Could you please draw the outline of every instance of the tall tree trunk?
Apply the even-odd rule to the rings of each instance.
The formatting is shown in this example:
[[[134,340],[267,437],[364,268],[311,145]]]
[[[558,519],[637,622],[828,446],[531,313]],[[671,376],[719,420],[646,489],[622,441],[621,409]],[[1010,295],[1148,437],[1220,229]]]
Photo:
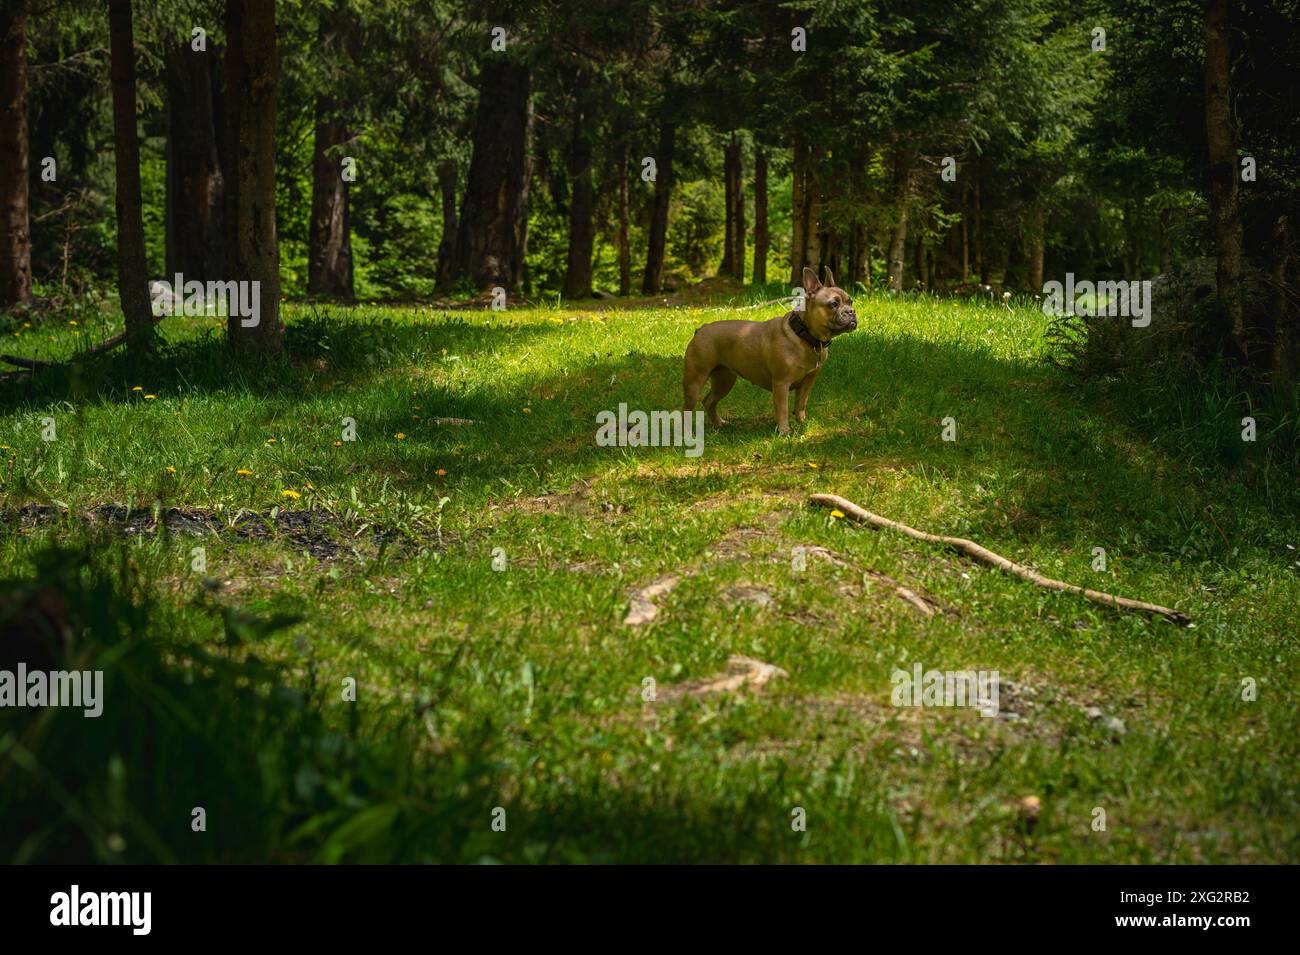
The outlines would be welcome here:
[[[164,54],[167,100],[166,106],[167,128],[164,218],[165,226],[165,269],[168,276],[182,273],[187,280],[214,281],[225,278],[224,180],[218,148],[220,123],[218,58],[212,53],[192,50],[187,42],[169,48]]]
[[[970,191],[969,185],[963,180],[961,218],[960,222],[961,236],[961,276],[958,284],[963,285],[969,280],[970,270],[970,248],[968,222],[969,212],[969,202],[968,198]]]
[[[822,202],[821,161],[824,151],[819,147],[812,147],[807,150],[804,196],[805,220],[804,227],[806,264],[821,278],[822,274],[824,239],[822,223]]]
[[[337,105],[327,100],[317,102],[313,152],[312,218],[310,222],[307,290],[309,294],[351,301],[354,296],[352,252],[350,242],[348,182],[343,177],[343,153],[338,149],[350,139],[346,126],[331,114]]]
[[[249,302],[257,304],[256,324],[252,315],[241,316],[232,308],[227,320],[227,338],[233,349],[277,356],[283,348],[283,328],[279,311],[280,288],[275,185],[276,88],[278,69],[274,4],[257,0],[227,0],[225,17],[226,49],[227,133],[234,159],[226,171],[226,216],[228,271],[232,280],[248,284]],[[251,283],[259,283],[255,292]]]
[[[456,262],[458,274],[469,276],[480,289],[497,286],[515,290],[523,283],[531,166],[529,143],[532,114],[530,76],[527,67],[501,58],[491,58],[483,68],[473,136],[473,151],[461,213]]]
[[[569,206],[569,236],[566,272],[563,287],[563,297],[573,299],[590,297],[592,293],[592,260],[594,245],[592,161],[592,144],[588,129],[589,119],[581,95],[578,95],[573,117],[573,133],[569,161],[569,173],[572,184],[572,194]]]
[[[153,346],[152,304],[149,290],[142,213],[142,198],[140,181],[132,14],[130,0],[109,0],[110,72],[114,118],[115,197],[119,299],[125,321],[128,349],[133,353],[149,352]]]
[[[805,205],[807,162],[806,149],[802,133],[796,129],[793,140],[792,157],[792,181],[791,212],[792,228],[790,284],[796,288],[802,285],[802,270],[806,263],[807,239]]]
[[[742,143],[737,135],[733,133],[734,152],[733,161],[733,171],[734,183],[733,192],[734,210],[732,218],[733,222],[733,252],[732,257],[733,273],[737,280],[743,284],[745,277],[746,230],[743,149]]]
[[[1039,200],[1033,207],[1030,225],[1031,229],[1029,255],[1029,291],[1040,294],[1043,290],[1045,243],[1045,221],[1046,213],[1045,200]]]
[[[0,309],[30,302],[32,297],[31,247],[28,188],[27,67],[26,41],[27,15],[24,3],[6,3],[0,10],[0,232],[3,236],[3,244],[0,248]]]
[[[983,239],[982,192],[982,157],[977,155],[975,165],[974,200],[974,270],[978,275],[980,284],[987,285],[989,276],[988,267],[984,254]]]
[[[925,263],[925,247],[923,235],[917,235],[915,239],[914,252],[914,259],[916,276],[916,280],[922,287],[928,287]]]
[[[657,167],[653,207],[648,239],[648,251],[642,286],[642,294],[658,294],[662,288],[669,205],[672,183],[672,167],[675,148],[675,121],[665,117],[661,122],[660,138],[656,160]]]
[[[1229,0],[1207,0],[1205,19],[1206,55],[1204,80],[1207,140],[1210,171],[1212,213],[1217,259],[1217,284],[1218,296],[1228,320],[1228,329],[1238,350],[1244,358],[1249,356],[1241,293],[1243,266],[1243,229],[1238,200],[1238,166],[1236,136],[1231,110],[1229,12]]]
[[[1161,273],[1168,275],[1172,273],[1174,260],[1173,255],[1173,244],[1171,232],[1172,214],[1172,208],[1166,207],[1160,211],[1158,218],[1159,229],[1158,236]]]
[[[914,174],[913,170],[914,162],[912,155],[907,150],[898,150],[895,156],[895,168],[894,173],[896,214],[891,236],[888,259],[890,282],[889,286],[892,291],[901,292],[903,288],[904,262]]]
[[[760,285],[766,284],[766,264],[769,246],[767,207],[767,177],[768,169],[766,152],[762,147],[755,145],[755,224],[754,228],[755,246],[753,270],[753,283]]]
[[[735,239],[735,193],[737,182],[735,155],[735,133],[724,150],[724,244],[722,260],[718,268],[718,275],[729,276],[734,273]]]
[[[441,162],[437,168],[437,177],[441,200],[442,232],[437,252],[436,277],[436,288],[446,289],[454,279],[454,259],[457,231],[457,213],[456,202],[457,168],[455,161],[449,159]]]
[[[618,178],[619,184],[619,220],[618,243],[619,277],[619,296],[627,296],[631,292],[631,263],[629,229],[630,225],[630,184],[629,179],[630,147],[624,138],[621,153],[621,160]]]
[[[1284,409],[1293,407],[1300,352],[1300,341],[1296,307],[1288,300],[1286,279],[1289,260],[1288,217],[1283,215],[1277,218],[1272,231],[1271,306],[1273,325],[1270,377],[1275,396]]]

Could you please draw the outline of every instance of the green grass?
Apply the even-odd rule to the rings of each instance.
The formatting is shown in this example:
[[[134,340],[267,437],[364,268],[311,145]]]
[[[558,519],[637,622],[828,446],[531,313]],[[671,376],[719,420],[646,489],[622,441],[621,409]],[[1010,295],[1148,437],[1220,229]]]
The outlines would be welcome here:
[[[594,312],[566,307],[500,313],[288,306],[290,361],[274,368],[250,367],[227,353],[214,319],[168,319],[166,361],[138,372],[125,359],[0,390],[0,561],[21,577],[50,544],[81,544],[104,533],[126,541],[130,577],[157,608],[149,640],[159,646],[225,648],[220,607],[306,618],[255,642],[256,655],[312,703],[323,729],[384,753],[382,783],[349,786],[327,807],[297,797],[275,808],[300,829],[290,838],[250,825],[242,836],[191,834],[186,816],[156,852],[128,834],[143,857],[440,861],[1300,862],[1295,624],[1300,598],[1296,474],[1279,464],[1267,431],[1230,466],[1217,464],[1233,415],[1153,418],[1146,394],[1071,378],[1044,360],[1043,315],[1032,308],[883,295],[859,298],[860,330],[838,341],[812,395],[808,422],[787,439],[775,436],[768,393],[739,382],[698,459],[673,448],[601,448],[594,443],[598,410],[676,408],[683,350],[696,326],[737,313],[728,307]],[[1050,576],[1175,607],[1196,621],[1188,630],[1050,592],[897,535],[858,528],[806,503],[819,490],[928,531],[968,537]],[[890,673],[915,663],[937,670],[998,670],[1005,718],[983,719],[971,709],[892,707]],[[642,702],[647,677],[661,690],[719,673],[736,653],[788,670],[761,690]],[[631,595],[667,573],[680,577],[651,624],[623,627]],[[9,348],[52,356],[75,350],[74,328],[22,330]],[[926,618],[879,575],[929,597],[942,611]],[[801,572],[790,561],[797,546],[827,548]],[[1125,733],[1084,714],[1092,706],[1124,723]],[[78,825],[50,802],[51,827]],[[355,704],[340,699],[346,677],[360,686]],[[507,831],[491,830],[495,806],[507,809]],[[944,418],[956,419],[957,441],[941,440]],[[357,441],[342,441],[343,418],[355,419]],[[1258,699],[1242,700],[1243,679],[1256,680]],[[794,807],[806,811],[806,831],[791,829]],[[1107,570],[1093,571],[1095,547],[1106,549]],[[250,645],[219,652],[242,660]],[[41,440],[50,416],[58,439]]]

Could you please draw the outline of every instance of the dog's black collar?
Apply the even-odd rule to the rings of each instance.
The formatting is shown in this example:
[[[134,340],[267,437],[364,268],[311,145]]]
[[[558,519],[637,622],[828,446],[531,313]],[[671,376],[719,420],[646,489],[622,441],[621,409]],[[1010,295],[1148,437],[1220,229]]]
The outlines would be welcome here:
[[[829,347],[830,341],[823,341],[814,336],[803,321],[798,311],[792,311],[788,317],[791,330],[801,339],[816,350]]]

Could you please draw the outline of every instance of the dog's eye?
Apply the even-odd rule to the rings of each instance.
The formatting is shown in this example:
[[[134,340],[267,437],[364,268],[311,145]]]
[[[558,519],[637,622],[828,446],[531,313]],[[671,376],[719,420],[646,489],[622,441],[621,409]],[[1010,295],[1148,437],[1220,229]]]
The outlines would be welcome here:
[[[838,308],[841,302],[837,299],[832,299],[830,303],[830,307],[834,308]]]

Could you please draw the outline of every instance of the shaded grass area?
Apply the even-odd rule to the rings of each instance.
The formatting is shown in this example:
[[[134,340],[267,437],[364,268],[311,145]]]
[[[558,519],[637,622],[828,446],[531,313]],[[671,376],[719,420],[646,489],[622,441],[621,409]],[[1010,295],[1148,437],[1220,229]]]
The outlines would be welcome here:
[[[203,835],[189,830],[190,806],[133,788],[128,801],[165,837],[119,822],[120,849],[99,809],[96,858],[592,861],[1296,861],[1297,837],[1295,613],[1300,602],[1295,480],[1265,438],[1222,466],[1205,449],[1222,446],[1230,414],[1166,433],[1122,388],[1072,381],[1043,361],[1042,316],[1030,309],[883,295],[861,300],[862,330],[838,341],[813,394],[809,422],[788,440],[774,436],[769,395],[742,382],[721,407],[729,424],[706,435],[705,453],[595,447],[595,413],[613,408],[672,409],[680,400],[681,352],[698,324],[736,314],[726,308],[437,314],[417,309],[289,309],[290,360],[269,369],[239,365],[204,319],[177,322],[164,363],[142,372],[120,356],[70,378],[48,376],[0,390],[0,555],[15,577],[31,579],[42,548],[108,536],[123,546],[136,603],[152,607],[141,645],[157,649],[160,676],[214,697],[213,735],[238,693],[191,660],[201,652],[244,667],[250,654],[301,701],[292,738],[340,738],[352,762],[312,763],[316,788],[281,770],[259,787],[235,788]],[[849,526],[805,505],[811,491],[831,491],[919,528],[973,538],[1048,575],[1177,607],[1197,622],[1189,631],[1041,591],[925,545]],[[998,669],[1004,683],[1002,715],[890,705],[892,671],[919,661],[928,669]],[[110,786],[114,746],[133,777],[153,782],[158,763],[129,743],[162,723],[156,711],[123,710],[113,739],[90,746],[80,720],[36,754],[98,753],[98,772],[65,783],[70,794]],[[770,661],[790,674],[760,690],[647,704],[646,679],[666,688],[722,671],[732,653]],[[47,834],[5,850],[31,858],[78,857],[74,813],[38,811]],[[305,619],[246,646],[227,647],[221,610]],[[231,761],[285,749],[269,688]],[[647,626],[622,626],[631,595],[667,573],[679,578]],[[940,611],[923,617],[884,578],[926,595]],[[216,791],[230,764],[220,762],[192,786]],[[212,838],[219,817],[263,819],[235,826]],[[795,547],[823,548],[797,571]],[[943,419],[954,418],[957,441],[942,441]],[[341,699],[346,679],[357,681],[356,703]],[[1242,700],[1242,680],[1254,680],[1258,698]],[[506,811],[506,831],[491,828],[497,806]]]

